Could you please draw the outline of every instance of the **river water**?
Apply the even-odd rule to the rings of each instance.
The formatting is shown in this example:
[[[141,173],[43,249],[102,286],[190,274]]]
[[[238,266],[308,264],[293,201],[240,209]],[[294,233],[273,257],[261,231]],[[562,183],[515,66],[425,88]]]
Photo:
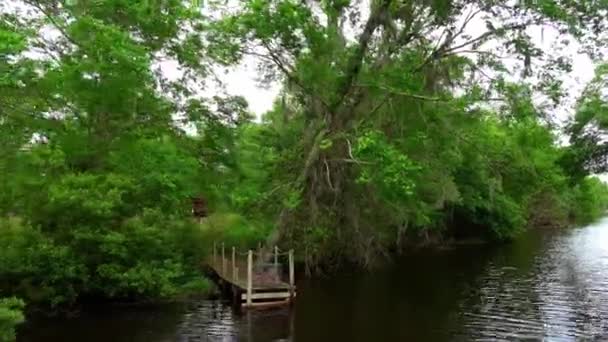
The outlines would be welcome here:
[[[257,341],[506,341],[535,340],[556,341],[608,340],[608,218],[595,224],[575,229],[530,231],[512,243],[500,246],[470,246],[420,251],[408,255],[372,273],[345,272],[340,275],[316,279],[303,279],[298,282],[298,299],[292,310],[288,308],[236,313],[229,306],[217,301],[198,301],[187,304],[148,308],[115,307],[81,314],[77,318],[34,320],[21,328],[18,341],[81,342]]]

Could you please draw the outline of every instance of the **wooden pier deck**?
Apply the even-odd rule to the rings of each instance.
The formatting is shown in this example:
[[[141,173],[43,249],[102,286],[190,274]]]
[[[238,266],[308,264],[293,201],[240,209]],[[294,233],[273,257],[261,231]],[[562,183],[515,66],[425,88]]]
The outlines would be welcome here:
[[[281,254],[276,246],[271,254],[264,256],[260,248],[256,251],[250,250],[244,253],[240,253],[233,247],[228,251],[223,244],[219,246],[214,244],[212,259],[206,263],[208,268],[212,273],[215,280],[225,293],[231,295],[233,303],[239,307],[250,308],[283,305],[292,303],[296,295],[294,273],[293,250]],[[279,261],[279,256],[288,256],[289,281],[283,281],[282,276],[283,265]],[[268,256],[273,257],[273,261],[267,262]]]

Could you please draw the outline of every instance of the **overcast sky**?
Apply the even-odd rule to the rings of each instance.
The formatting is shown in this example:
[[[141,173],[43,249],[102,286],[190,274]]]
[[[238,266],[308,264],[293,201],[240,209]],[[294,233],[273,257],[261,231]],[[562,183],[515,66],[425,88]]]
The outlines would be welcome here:
[[[259,117],[271,108],[274,100],[279,92],[280,88],[278,83],[263,84],[257,79],[258,73],[256,70],[256,60],[253,58],[245,58],[245,60],[237,66],[226,69],[217,69],[216,74],[221,81],[225,83],[225,91],[231,95],[239,95],[245,97],[249,104],[251,111]],[[176,62],[166,61],[160,64],[164,75],[169,79],[174,81],[178,79],[181,74],[178,70]],[[220,92],[219,88],[215,86],[214,82],[209,82],[205,85],[206,89],[203,93],[205,96],[210,97]]]
[[[573,38],[560,35],[553,27],[532,27],[527,30],[536,44],[545,52],[546,56],[557,53],[556,43],[565,38],[569,38],[572,42],[566,51],[573,61],[573,71],[569,74],[565,74],[562,78],[567,95],[567,99],[555,114],[557,119],[563,124],[572,114],[572,107],[585,86],[594,76],[595,66],[588,56],[579,52],[580,46]],[[248,100],[252,112],[259,116],[270,109],[280,89],[278,84],[262,85],[257,81],[256,60],[250,57],[238,66],[231,69],[227,74],[223,74],[221,78],[226,85],[227,92],[232,95],[241,95]],[[469,24],[468,28],[465,32],[475,36],[487,30],[485,21],[479,16]],[[167,65],[162,67],[167,75],[177,75],[174,66]],[[347,35],[353,38],[357,34],[347,27]],[[211,86],[208,90],[210,96],[216,89]],[[486,49],[491,50],[491,46],[486,45]],[[519,75],[514,75],[514,79],[518,79]]]

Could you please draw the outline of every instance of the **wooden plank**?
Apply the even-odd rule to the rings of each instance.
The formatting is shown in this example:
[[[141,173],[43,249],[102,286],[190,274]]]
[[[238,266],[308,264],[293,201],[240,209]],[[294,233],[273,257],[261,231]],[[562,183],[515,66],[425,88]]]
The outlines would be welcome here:
[[[261,291],[269,292],[285,290],[289,290],[291,287],[286,283],[278,283],[276,284],[271,284],[260,286],[251,286],[252,292]],[[216,268],[212,267],[214,271],[222,280],[227,282],[245,291],[247,290],[247,284],[248,286],[247,280],[241,281],[241,279],[238,279],[238,272],[237,275],[237,279],[224,278]]]
[[[294,252],[292,248],[289,252],[289,284],[292,289],[292,292],[295,287],[294,265]]]
[[[256,292],[279,292],[288,291],[292,288],[287,284],[283,283],[284,284],[271,284],[263,286],[259,286],[253,287],[253,291]]]
[[[250,296],[252,300],[259,299],[283,299],[288,298],[292,295],[288,292],[268,292],[264,293],[254,293]],[[242,300],[245,300],[249,298],[247,294],[243,293],[241,297]]]
[[[252,291],[255,292],[276,292],[289,291],[291,287],[287,286],[273,285],[275,286],[262,286],[252,287]]]
[[[274,246],[274,265],[277,270],[278,268],[278,246]]]
[[[249,306],[252,302],[251,300],[252,290],[252,286],[253,274],[252,270],[253,264],[253,254],[251,250],[249,250],[248,255],[248,268],[247,289],[247,303]]]

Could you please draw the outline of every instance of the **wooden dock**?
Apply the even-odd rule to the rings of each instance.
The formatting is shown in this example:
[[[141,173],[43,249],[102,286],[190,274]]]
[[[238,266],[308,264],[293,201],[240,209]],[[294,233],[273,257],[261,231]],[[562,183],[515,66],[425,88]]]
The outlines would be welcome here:
[[[231,296],[234,305],[238,307],[249,308],[285,305],[292,303],[296,295],[294,272],[294,259],[293,250],[283,253],[275,246],[272,253],[263,256],[262,249],[239,252],[234,246],[229,250],[222,244],[214,244],[212,258],[207,263],[207,267],[213,278],[226,296]],[[282,280],[283,266],[278,260],[283,256],[288,256],[289,278],[288,282]]]

